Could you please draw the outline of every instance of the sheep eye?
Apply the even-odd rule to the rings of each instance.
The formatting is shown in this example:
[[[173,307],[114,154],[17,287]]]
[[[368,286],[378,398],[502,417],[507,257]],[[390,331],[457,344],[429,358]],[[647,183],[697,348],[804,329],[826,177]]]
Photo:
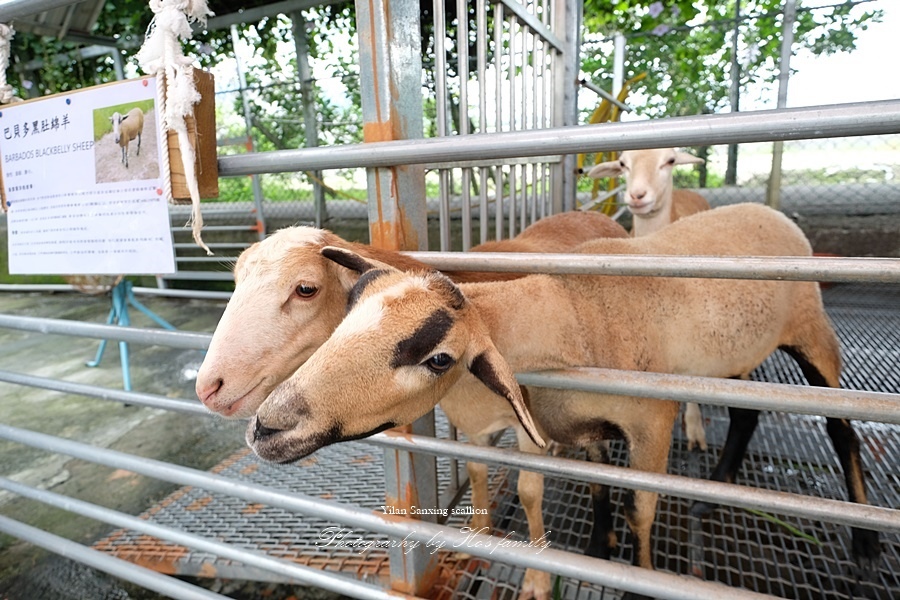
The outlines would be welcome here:
[[[675,164],[675,158],[673,157],[667,161],[667,164],[671,166]]]
[[[626,168],[626,166],[624,162],[620,160],[619,163],[620,168]]]
[[[423,364],[431,371],[436,374],[442,374],[448,371],[455,363],[454,359],[446,353],[439,353],[427,359]]]
[[[317,294],[318,290],[316,287],[304,284],[300,284],[295,288],[295,292],[298,297],[305,299],[311,298]]]

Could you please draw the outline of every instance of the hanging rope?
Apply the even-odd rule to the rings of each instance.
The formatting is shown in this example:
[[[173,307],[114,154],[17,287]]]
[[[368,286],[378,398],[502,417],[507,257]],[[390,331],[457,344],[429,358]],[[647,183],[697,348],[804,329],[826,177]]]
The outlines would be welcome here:
[[[185,118],[193,115],[193,106],[201,100],[193,79],[192,60],[183,54],[181,42],[192,38],[191,22],[199,22],[205,26],[207,16],[214,14],[208,9],[207,0],[149,0],[149,6],[154,16],[148,28],[143,45],[137,54],[138,62],[145,73],[157,76],[158,87],[166,91],[159,110],[163,123],[163,131],[173,130],[177,136],[192,206],[191,221],[193,240],[210,255],[214,254],[203,241],[201,235],[203,224],[195,165],[195,151],[190,139]],[[172,202],[170,170],[165,169],[164,192],[168,200]]]
[[[4,24],[0,24],[0,103],[4,104],[21,101],[13,92],[12,86],[7,83],[6,72],[9,66],[9,62],[11,41],[15,33],[12,27]]]

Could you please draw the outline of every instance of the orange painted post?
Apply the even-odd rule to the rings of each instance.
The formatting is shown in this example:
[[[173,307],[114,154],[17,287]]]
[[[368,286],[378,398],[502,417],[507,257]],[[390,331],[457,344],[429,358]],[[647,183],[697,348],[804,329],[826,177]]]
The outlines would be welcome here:
[[[422,47],[418,0],[356,0],[357,26],[359,35],[360,75],[365,142],[421,139],[423,135],[422,71],[421,57]],[[378,247],[399,250],[424,250],[428,249],[424,168],[419,165],[396,165],[391,167],[367,169],[370,243]],[[436,462],[433,457],[392,450],[385,450],[386,505],[408,518],[435,521],[435,515],[421,516],[415,514],[418,508],[438,509]],[[438,557],[420,544],[414,547],[395,539],[390,551],[392,589],[405,593],[427,596],[436,579]],[[403,429],[417,434],[434,435],[434,415],[430,415]]]

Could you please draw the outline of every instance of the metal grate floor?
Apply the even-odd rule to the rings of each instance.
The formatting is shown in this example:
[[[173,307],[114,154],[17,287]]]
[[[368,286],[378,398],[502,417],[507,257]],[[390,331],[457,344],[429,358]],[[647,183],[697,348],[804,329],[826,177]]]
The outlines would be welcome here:
[[[690,502],[662,496],[653,537],[658,568],[786,598],[820,600],[865,598],[886,600],[900,597],[900,535],[882,535],[883,556],[872,572],[859,579],[850,554],[849,528],[820,522],[720,507],[709,520],[700,521],[689,517]],[[361,579],[388,581],[389,571],[386,552],[377,548],[362,552],[326,544],[329,529],[340,525],[189,488],[182,488],[142,516],[152,521]],[[842,285],[823,290],[824,300],[840,336],[845,366],[842,384],[851,389],[900,392],[900,286]],[[820,417],[765,413],[740,475],[740,482],[750,486],[844,500],[843,476]],[[385,502],[382,451],[358,441],[327,448],[293,466],[279,466],[258,462],[248,450],[239,452],[214,469],[223,475],[377,510]],[[95,547],[159,571],[173,574],[273,581],[277,576],[123,529],[100,541]],[[444,557],[447,575],[436,595],[441,598],[516,599],[523,572],[520,568],[447,553]],[[545,489],[544,513],[552,547],[580,552],[586,547],[591,525],[590,502],[587,484],[547,477]],[[900,508],[900,427],[860,422],[855,424],[863,443],[863,458],[871,504]],[[728,429],[727,410],[704,406],[710,450],[704,453],[686,451],[680,427],[676,425],[669,472],[700,478],[711,472]],[[515,494],[515,473],[498,467],[491,470],[495,528],[503,532],[515,531],[523,540],[528,528]],[[794,363],[779,351],[754,373],[754,379],[788,383],[804,383]],[[571,580],[558,581],[559,598],[605,600],[619,598],[619,592]],[[630,563],[630,540],[621,514],[615,516],[619,542],[615,559]],[[440,489],[449,486],[450,460],[438,459]],[[627,464],[620,446],[614,446],[614,462]],[[514,436],[506,434],[500,445],[514,446]],[[368,540],[385,539],[376,535],[354,532]],[[463,526],[462,517],[451,517],[451,526]],[[446,434],[445,419],[439,418],[439,434]],[[621,490],[613,490],[615,506]],[[469,505],[468,495],[460,504]]]

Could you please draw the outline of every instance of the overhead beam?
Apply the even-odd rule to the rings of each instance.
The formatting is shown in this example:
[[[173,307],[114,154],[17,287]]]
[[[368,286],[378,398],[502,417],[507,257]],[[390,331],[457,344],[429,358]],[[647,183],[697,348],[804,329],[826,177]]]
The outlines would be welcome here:
[[[5,23],[16,19],[33,15],[59,8],[80,3],[81,0],[6,0],[0,4],[0,21]]]
[[[248,9],[220,16],[215,16],[209,19],[205,28],[195,23],[194,27],[195,31],[203,30],[212,31],[246,23],[255,23],[265,18],[282,14],[289,15],[294,12],[316,7],[343,3],[348,0],[285,0],[283,1]]]

